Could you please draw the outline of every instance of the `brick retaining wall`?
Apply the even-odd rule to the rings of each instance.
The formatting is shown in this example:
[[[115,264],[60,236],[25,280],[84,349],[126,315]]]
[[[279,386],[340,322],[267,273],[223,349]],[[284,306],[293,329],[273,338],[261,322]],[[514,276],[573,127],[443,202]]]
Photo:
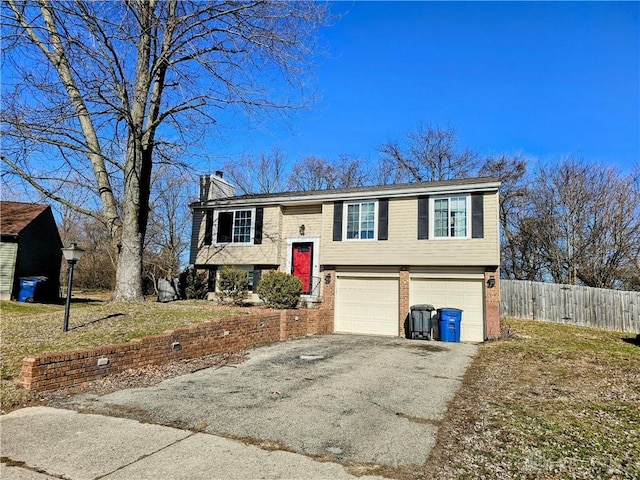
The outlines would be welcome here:
[[[313,334],[324,334],[333,332],[333,311],[325,309],[269,311],[249,315],[225,317],[166,332],[162,334],[133,340],[127,343],[66,352],[43,354],[25,358],[23,362],[20,381],[24,388],[34,391],[42,391],[77,385],[130,369],[165,363],[173,360],[190,359],[217,353],[237,352],[249,348]]]

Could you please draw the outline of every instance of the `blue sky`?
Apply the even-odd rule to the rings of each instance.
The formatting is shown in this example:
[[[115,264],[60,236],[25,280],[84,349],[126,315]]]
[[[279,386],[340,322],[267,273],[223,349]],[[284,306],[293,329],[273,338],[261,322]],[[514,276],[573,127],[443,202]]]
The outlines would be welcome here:
[[[217,144],[210,153],[222,157],[262,153],[277,145],[291,160],[310,155],[334,158],[343,153],[374,161],[378,158],[377,147],[388,140],[397,139],[420,123],[456,128],[460,145],[486,155],[521,153],[546,162],[574,153],[592,162],[616,165],[625,172],[640,160],[640,2],[337,2],[332,9],[343,17],[321,32],[321,40],[329,52],[316,71],[315,83],[320,95],[313,108],[293,116],[289,123],[272,120],[259,128],[227,132],[225,145]]]

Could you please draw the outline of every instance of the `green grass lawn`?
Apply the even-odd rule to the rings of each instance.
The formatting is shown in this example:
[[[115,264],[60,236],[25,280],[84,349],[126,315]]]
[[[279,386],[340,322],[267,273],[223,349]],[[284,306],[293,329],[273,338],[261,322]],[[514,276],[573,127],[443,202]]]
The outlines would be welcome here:
[[[236,309],[221,307],[206,301],[189,300],[167,303],[148,302],[130,303],[119,303],[95,301],[77,302],[71,303],[69,331],[63,333],[64,305],[32,304],[0,301],[1,326],[0,351],[0,378],[2,389],[0,395],[1,409],[7,411],[30,399],[28,393],[19,387],[18,382],[23,358],[36,354],[79,349],[109,344],[124,343],[132,339],[161,333],[165,331],[240,312],[247,309]]]
[[[440,433],[439,443],[432,457],[432,466],[438,466],[429,472],[428,478],[591,479],[640,479],[640,346],[634,335],[531,321],[509,320],[508,325],[513,335],[511,340],[492,342],[481,346],[479,354],[466,374],[463,386],[451,406]]]

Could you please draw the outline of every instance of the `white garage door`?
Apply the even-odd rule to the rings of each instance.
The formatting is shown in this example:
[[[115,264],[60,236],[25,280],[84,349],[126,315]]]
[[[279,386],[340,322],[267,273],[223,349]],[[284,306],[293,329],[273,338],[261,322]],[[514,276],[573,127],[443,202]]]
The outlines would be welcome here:
[[[397,278],[341,277],[337,278],[335,308],[335,331],[345,333],[372,334],[397,336],[399,332],[399,283]]]
[[[460,341],[484,341],[484,313],[483,290],[483,280],[469,279],[414,279],[410,282],[410,305],[421,304],[431,304],[436,308],[449,307],[463,310],[460,337]]]

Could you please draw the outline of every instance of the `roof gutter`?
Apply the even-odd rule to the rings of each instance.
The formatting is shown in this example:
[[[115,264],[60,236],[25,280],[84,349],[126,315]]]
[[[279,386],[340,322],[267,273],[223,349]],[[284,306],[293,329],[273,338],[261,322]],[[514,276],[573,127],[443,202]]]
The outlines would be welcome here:
[[[0,235],[0,239],[2,242],[13,243],[17,243],[19,238],[19,234],[11,233],[3,233]]]

